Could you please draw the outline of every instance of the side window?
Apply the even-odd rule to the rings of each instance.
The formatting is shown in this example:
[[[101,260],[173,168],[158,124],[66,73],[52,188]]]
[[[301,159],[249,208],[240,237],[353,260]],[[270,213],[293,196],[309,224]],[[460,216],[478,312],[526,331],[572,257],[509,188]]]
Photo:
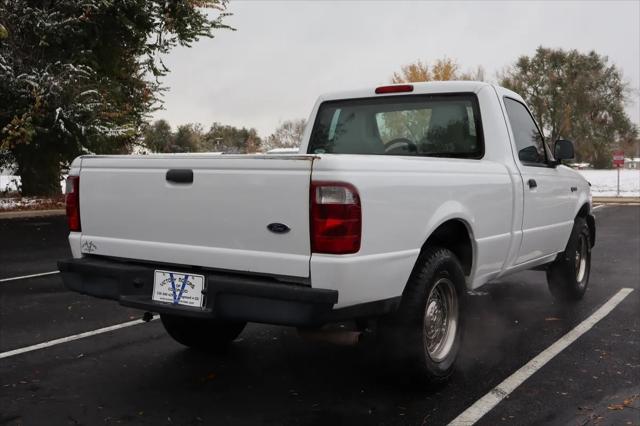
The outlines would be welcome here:
[[[517,101],[505,97],[504,100],[508,118],[510,123],[518,152],[519,159],[522,163],[529,164],[547,164],[544,141],[532,117],[524,105]]]

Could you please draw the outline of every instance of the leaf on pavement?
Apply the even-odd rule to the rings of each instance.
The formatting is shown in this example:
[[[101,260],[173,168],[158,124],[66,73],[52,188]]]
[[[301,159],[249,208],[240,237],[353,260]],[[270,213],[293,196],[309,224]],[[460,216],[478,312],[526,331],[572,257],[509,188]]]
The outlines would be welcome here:
[[[622,410],[626,408],[633,408],[634,402],[638,399],[640,399],[640,395],[639,394],[635,394],[623,400],[624,401],[620,404],[611,404],[606,407],[610,410]]]

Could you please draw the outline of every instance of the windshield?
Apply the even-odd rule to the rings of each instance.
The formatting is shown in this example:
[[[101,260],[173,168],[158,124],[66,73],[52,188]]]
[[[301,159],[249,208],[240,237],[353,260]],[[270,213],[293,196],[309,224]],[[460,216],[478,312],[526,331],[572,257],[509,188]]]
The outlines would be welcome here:
[[[406,155],[457,157],[462,158],[482,158],[483,150],[477,101],[474,94],[456,94],[454,95],[412,95],[333,101],[325,102],[320,106],[307,153]]]

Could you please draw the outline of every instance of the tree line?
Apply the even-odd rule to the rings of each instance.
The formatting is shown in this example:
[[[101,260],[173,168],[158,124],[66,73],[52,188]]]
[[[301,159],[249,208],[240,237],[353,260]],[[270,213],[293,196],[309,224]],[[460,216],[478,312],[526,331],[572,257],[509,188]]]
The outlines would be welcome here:
[[[160,119],[146,126],[143,131],[142,146],[154,153],[212,152],[237,153],[243,154],[250,153],[265,152],[275,148],[297,148],[301,142],[306,123],[304,119],[289,120],[281,123],[277,129],[266,138],[260,138],[256,129],[213,123],[206,133],[200,124],[192,123],[177,126],[174,131],[166,120]]]
[[[638,127],[631,122],[623,107],[630,99],[631,91],[616,65],[608,65],[608,59],[593,52],[583,54],[575,50],[550,49],[539,47],[533,56],[523,56],[496,76],[497,83],[518,93],[523,96],[550,145],[557,139],[563,138],[572,140],[576,147],[576,162],[588,162],[597,168],[610,167],[612,149],[621,149],[632,157],[636,152],[638,141]],[[208,132],[204,132],[199,124],[180,125],[173,133],[165,120],[159,120],[146,128],[143,144],[154,152],[222,151],[232,153],[249,153],[284,147],[295,147],[300,144],[306,120],[299,119],[284,122],[274,133],[263,140],[254,129],[237,128],[214,123]],[[389,80],[394,83],[458,80],[486,81],[486,74],[481,65],[472,70],[464,71],[455,59],[444,57],[430,63],[419,60],[402,66]]]
[[[592,51],[585,54],[575,50],[552,49],[539,47],[533,56],[522,56],[514,63],[496,76],[497,83],[521,95],[531,109],[533,115],[550,145],[560,138],[573,140],[576,150],[576,162],[589,162],[596,168],[606,168],[611,166],[611,150],[622,149],[628,157],[636,155],[639,148],[638,127],[631,121],[624,108],[626,103],[632,100],[632,90],[622,77],[621,71],[614,65],[608,63],[608,58]],[[485,80],[484,71],[480,66],[475,71],[462,72],[456,60],[444,58],[435,61],[430,65],[420,60],[404,66],[390,79],[394,83],[431,81],[440,80]]]
[[[243,153],[265,151],[277,147],[297,147],[304,129],[304,120],[286,121],[270,135],[261,138],[255,129],[214,123],[207,130],[195,123],[172,127],[164,120],[149,123],[150,114],[161,107],[162,78],[169,71],[161,59],[176,46],[189,46],[203,37],[213,37],[218,30],[235,31],[225,23],[227,16],[227,0],[172,1],[156,0],[105,1],[101,0],[0,0],[0,167],[17,167],[16,173],[21,177],[23,195],[44,195],[60,193],[59,179],[74,157],[87,153],[108,154],[134,152],[139,145],[153,152],[223,151]],[[496,77],[495,82],[520,93],[530,106],[536,119],[551,142],[561,136],[576,143],[578,161],[587,161],[598,167],[609,167],[611,149],[621,148],[631,155],[638,142],[638,130],[624,111],[624,104],[630,100],[631,91],[619,68],[597,53],[539,47],[533,56],[522,56]],[[419,61],[403,66],[389,78],[393,82],[447,80],[487,80],[482,67],[464,72],[455,60],[443,57],[430,63]]]

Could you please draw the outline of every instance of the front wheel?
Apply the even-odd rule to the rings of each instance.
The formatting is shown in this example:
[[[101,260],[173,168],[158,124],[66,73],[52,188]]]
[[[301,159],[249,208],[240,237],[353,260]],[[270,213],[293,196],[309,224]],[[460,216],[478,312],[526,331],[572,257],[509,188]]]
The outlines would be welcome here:
[[[234,339],[236,339],[246,325],[246,322],[231,322],[214,319],[203,319],[171,315],[165,314],[161,314],[161,320],[163,325],[168,333],[173,339],[182,344],[191,348],[207,351],[220,351],[226,349]]]
[[[383,329],[383,341],[393,363],[411,377],[432,383],[444,382],[452,374],[454,362],[460,349],[462,330],[462,312],[465,288],[465,280],[463,270],[457,257],[448,249],[433,247],[424,251],[412,273],[406,287],[399,310],[389,325]]]
[[[590,274],[591,258],[591,244],[589,228],[585,219],[578,216],[575,220],[571,235],[566,248],[550,266],[547,270],[547,279],[549,290],[556,299],[563,302],[570,301],[576,301],[582,299],[587,289]]]

